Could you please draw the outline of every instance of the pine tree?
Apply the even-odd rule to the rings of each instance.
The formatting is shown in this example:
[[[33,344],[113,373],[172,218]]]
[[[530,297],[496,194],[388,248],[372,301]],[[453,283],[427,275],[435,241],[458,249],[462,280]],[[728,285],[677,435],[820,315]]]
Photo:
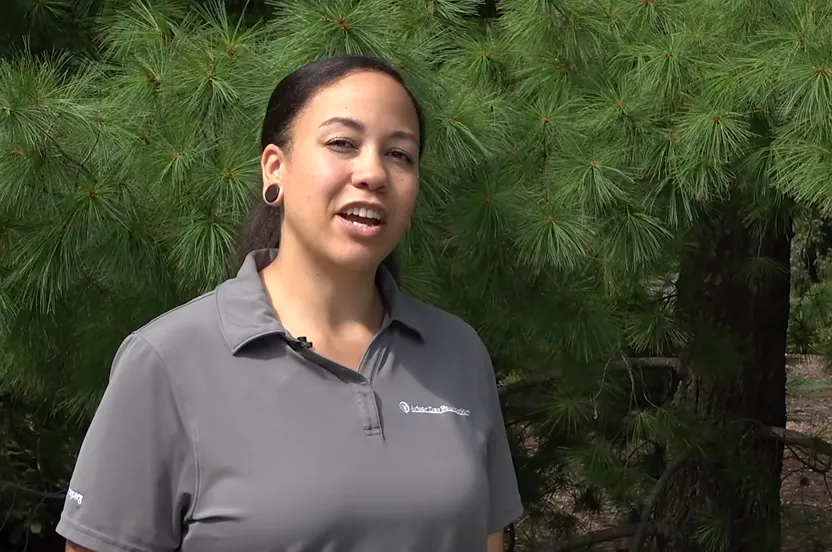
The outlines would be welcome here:
[[[399,252],[406,289],[464,317],[481,331],[500,375],[528,515],[521,525],[521,545],[562,542],[578,535],[576,513],[614,507],[625,524],[647,516],[656,522],[629,525],[619,534],[666,532],[657,539],[666,550],[777,550],[780,442],[736,448],[750,438],[742,417],[765,426],[784,425],[783,360],[789,299],[788,260],[791,218],[799,206],[828,211],[832,49],[828,10],[809,0],[775,1],[585,0],[514,0],[485,5],[477,0],[293,0],[254,5],[268,16],[261,21],[214,2],[108,2],[95,23],[95,50],[87,57],[22,53],[0,64],[0,396],[47,406],[63,420],[83,428],[103,392],[114,350],[127,332],[233,274],[238,223],[259,193],[257,133],[267,97],[281,76],[316,57],[341,53],[380,54],[402,69],[429,116],[418,217]],[[645,499],[666,468],[677,470],[660,499]],[[681,362],[650,378],[651,359],[679,354]],[[552,508],[550,494],[569,486],[577,497],[566,508]]]

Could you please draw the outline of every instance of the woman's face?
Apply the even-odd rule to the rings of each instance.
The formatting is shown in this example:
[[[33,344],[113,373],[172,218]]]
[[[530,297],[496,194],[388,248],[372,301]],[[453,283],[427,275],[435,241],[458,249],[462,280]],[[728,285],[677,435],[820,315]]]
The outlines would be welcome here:
[[[375,72],[356,72],[343,78],[315,94],[296,118],[293,126],[289,152],[270,145],[263,153],[264,186],[277,182],[282,188],[283,221],[281,243],[285,244],[287,240],[325,262],[350,270],[372,270],[394,249],[409,225],[418,192],[419,123],[415,109],[406,91],[387,75]]]

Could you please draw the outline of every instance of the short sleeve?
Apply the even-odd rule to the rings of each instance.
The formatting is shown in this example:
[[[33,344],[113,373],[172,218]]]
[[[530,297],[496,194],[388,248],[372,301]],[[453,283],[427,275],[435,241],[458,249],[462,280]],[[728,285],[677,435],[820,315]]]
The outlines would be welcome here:
[[[487,443],[487,469],[489,488],[488,533],[491,534],[502,530],[511,523],[517,521],[523,513],[523,509],[514,466],[509,445],[493,366],[486,351],[487,375],[489,379],[487,383],[486,393],[490,412],[492,417],[492,427]]]
[[[60,519],[55,531],[67,540],[97,552],[169,552],[180,548],[182,518],[195,498],[196,466],[194,443],[183,415],[185,408],[172,385],[169,373],[157,351],[137,334],[132,334],[121,344],[113,362],[109,383],[80,448]]]

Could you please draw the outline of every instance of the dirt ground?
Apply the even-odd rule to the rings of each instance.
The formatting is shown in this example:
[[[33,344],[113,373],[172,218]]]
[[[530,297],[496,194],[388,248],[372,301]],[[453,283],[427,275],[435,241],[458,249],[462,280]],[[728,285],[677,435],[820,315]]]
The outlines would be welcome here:
[[[781,493],[784,514],[783,525],[783,552],[832,552],[832,469],[829,474],[816,473],[806,467],[788,448],[784,460]],[[787,369],[789,380],[787,400],[788,423],[787,429],[818,436],[832,443],[832,367],[818,358],[809,356],[789,356]]]

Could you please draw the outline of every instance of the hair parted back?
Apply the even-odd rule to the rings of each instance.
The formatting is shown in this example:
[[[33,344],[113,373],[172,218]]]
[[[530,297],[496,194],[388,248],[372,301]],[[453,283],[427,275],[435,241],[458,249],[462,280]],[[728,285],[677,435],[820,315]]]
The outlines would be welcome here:
[[[362,71],[374,71],[386,74],[399,83],[411,98],[419,121],[420,140],[419,151],[421,155],[425,141],[425,124],[420,104],[406,85],[402,76],[392,65],[376,57],[356,55],[344,55],[323,58],[303,66],[286,76],[278,83],[269,100],[261,132],[261,151],[273,143],[285,151],[290,151],[293,124],[298,115],[317,92],[351,73]],[[282,217],[282,209],[265,204],[259,192],[245,220],[240,238],[239,260],[240,264],[251,251],[279,246]],[[382,263],[398,282],[398,270],[395,258],[395,253],[391,253]]]

